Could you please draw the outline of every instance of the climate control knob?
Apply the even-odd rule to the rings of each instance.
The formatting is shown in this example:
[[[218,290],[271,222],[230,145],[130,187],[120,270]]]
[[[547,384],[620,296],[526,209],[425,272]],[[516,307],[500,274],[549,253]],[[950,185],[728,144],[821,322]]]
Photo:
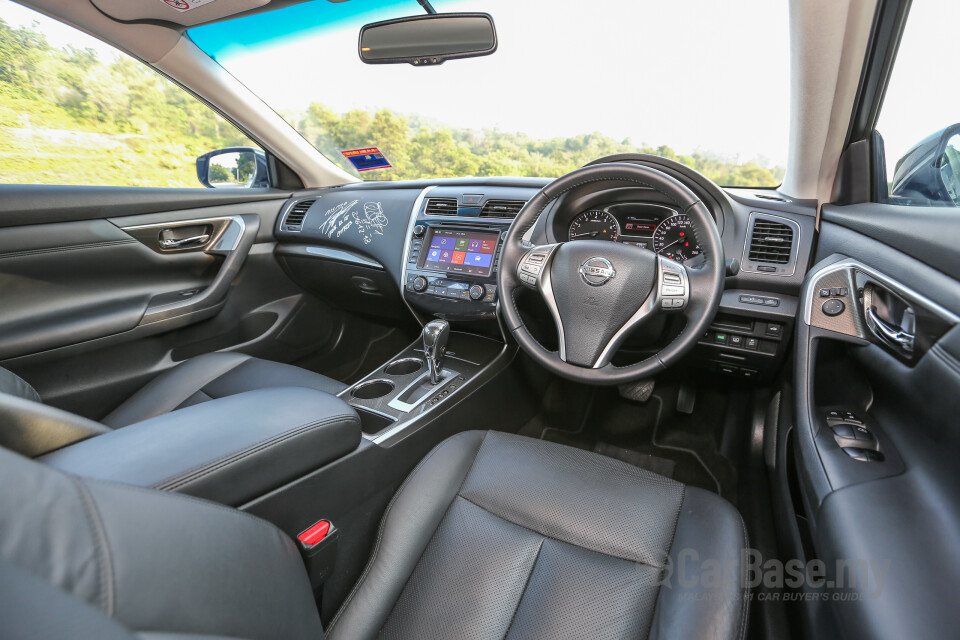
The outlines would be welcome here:
[[[422,276],[418,276],[413,279],[412,285],[415,292],[422,292],[426,290],[428,286],[428,280]]]
[[[482,299],[485,295],[485,289],[483,286],[474,284],[476,285],[471,286],[469,290],[469,295],[471,299],[477,301]]]
[[[418,224],[414,228],[413,235],[418,238],[422,237],[426,230],[426,226]]]

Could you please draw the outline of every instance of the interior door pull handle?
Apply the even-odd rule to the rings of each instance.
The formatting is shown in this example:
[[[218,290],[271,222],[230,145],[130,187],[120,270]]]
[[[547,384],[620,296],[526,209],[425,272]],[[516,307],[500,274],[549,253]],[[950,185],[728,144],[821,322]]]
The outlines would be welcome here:
[[[163,239],[159,240],[160,247],[164,249],[182,249],[202,246],[208,242],[210,238],[209,233],[200,235],[178,239]]]
[[[868,325],[876,336],[889,345],[909,353],[913,353],[915,336],[899,327],[892,325],[879,317],[872,306],[866,309],[866,316],[868,321]]]

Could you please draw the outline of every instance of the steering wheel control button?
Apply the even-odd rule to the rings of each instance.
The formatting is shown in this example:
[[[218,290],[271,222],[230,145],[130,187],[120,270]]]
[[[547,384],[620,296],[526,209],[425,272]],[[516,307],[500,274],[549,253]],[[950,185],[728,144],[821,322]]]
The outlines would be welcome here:
[[[664,283],[674,285],[682,285],[682,279],[679,274],[672,272],[665,272],[663,276]]]
[[[824,314],[831,317],[841,314],[845,309],[845,304],[839,299],[832,298],[827,300],[822,304],[821,309]]]
[[[666,296],[680,296],[684,295],[684,287],[681,285],[677,286],[664,284],[661,288],[661,295]]]

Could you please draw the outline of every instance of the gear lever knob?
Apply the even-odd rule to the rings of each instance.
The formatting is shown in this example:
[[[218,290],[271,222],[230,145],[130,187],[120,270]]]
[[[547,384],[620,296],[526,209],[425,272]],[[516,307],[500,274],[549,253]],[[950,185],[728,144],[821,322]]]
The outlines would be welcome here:
[[[424,326],[422,336],[425,356],[431,384],[438,384],[441,378],[442,362],[450,332],[450,324],[445,320],[433,320]]]

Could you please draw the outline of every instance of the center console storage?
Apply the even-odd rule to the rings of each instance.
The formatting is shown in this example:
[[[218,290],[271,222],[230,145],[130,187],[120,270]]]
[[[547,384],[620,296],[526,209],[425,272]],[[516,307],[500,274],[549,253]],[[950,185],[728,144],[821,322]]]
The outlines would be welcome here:
[[[41,460],[49,465],[74,474],[132,485],[180,492],[232,506],[238,506],[305,475],[354,451],[362,441],[360,421],[355,411],[344,401],[334,396],[308,388],[282,387],[251,391],[188,407],[76,443],[43,456]]]

